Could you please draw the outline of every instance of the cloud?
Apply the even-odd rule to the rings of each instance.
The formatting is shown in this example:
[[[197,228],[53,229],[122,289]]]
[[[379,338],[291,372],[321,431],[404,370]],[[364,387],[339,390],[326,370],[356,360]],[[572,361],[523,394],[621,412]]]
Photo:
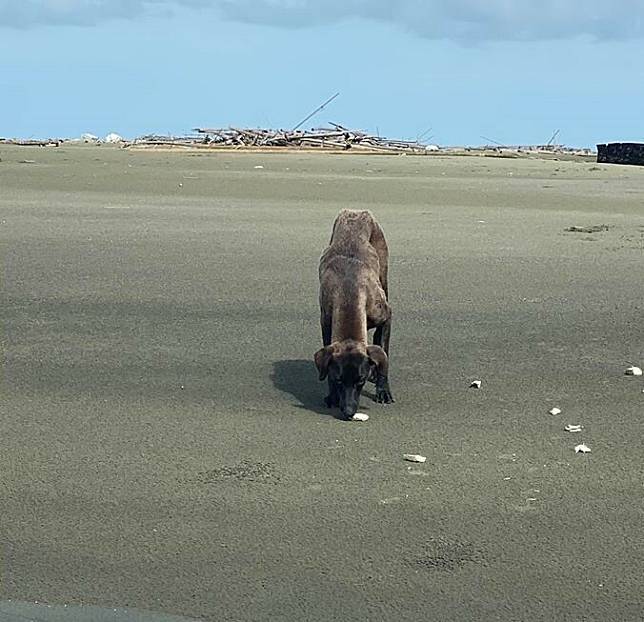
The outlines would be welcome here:
[[[197,9],[213,9],[224,19],[237,22],[259,24],[285,28],[304,28],[337,23],[349,20],[373,20],[394,25],[424,38],[466,41],[477,40],[547,40],[585,35],[600,39],[644,38],[644,2],[640,0],[497,0],[0,0],[0,27],[28,27],[47,24],[93,25],[111,19],[131,19],[147,14],[177,11],[187,7]]]
[[[358,18],[370,19],[395,24],[422,37],[437,39],[478,40],[529,40],[552,39],[588,35],[599,39],[614,38],[631,38],[644,36],[644,2],[639,0],[537,0],[263,0],[221,0],[215,3],[227,18],[239,21],[287,27],[301,27]]]

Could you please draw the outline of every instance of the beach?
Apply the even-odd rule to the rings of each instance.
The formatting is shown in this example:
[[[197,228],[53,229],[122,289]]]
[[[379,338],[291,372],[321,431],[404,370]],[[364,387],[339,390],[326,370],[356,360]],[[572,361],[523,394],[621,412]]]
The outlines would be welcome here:
[[[0,240],[3,264],[3,373],[0,446],[2,600],[138,609],[205,620],[642,620],[642,378],[623,374],[629,364],[643,366],[644,168],[552,159],[157,150],[64,144],[55,148],[0,147]],[[326,386],[318,380],[312,356],[320,346],[317,267],[339,209],[370,209],[382,225],[390,248],[390,297],[393,310],[390,374],[394,405],[375,404],[369,385],[360,402],[369,422],[344,422],[322,404]],[[403,453],[427,456],[424,464],[406,463]],[[584,426],[579,434],[564,431],[568,423]],[[592,452],[575,453],[583,442]]]

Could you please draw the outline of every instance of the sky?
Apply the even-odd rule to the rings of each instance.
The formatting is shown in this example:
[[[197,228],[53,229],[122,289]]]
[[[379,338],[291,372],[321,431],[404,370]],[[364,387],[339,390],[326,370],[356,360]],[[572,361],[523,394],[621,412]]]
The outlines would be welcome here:
[[[113,131],[129,138],[150,133],[183,135],[195,127],[233,126],[291,128],[336,91],[341,94],[305,126],[309,127],[334,122],[391,137],[414,139],[420,135],[440,145],[481,145],[493,140],[503,144],[537,144],[547,142],[556,129],[559,143],[582,147],[617,140],[644,141],[644,2],[638,0],[340,0],[0,0],[0,137],[76,137],[85,132],[102,136]]]

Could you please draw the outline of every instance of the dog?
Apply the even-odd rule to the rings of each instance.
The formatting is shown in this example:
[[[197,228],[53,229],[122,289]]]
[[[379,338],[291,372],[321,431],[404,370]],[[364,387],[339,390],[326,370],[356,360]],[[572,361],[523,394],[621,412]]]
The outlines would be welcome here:
[[[339,407],[342,417],[348,421],[357,411],[362,390],[367,379],[376,382],[376,402],[388,404],[394,402],[389,384],[388,371],[392,311],[388,301],[388,247],[382,230],[370,211],[345,210],[340,212],[335,221],[329,246],[322,254],[319,265],[321,326],[323,347],[313,355],[320,380],[328,379],[329,394],[324,401],[329,408]],[[368,330],[375,328],[372,346],[368,344]]]

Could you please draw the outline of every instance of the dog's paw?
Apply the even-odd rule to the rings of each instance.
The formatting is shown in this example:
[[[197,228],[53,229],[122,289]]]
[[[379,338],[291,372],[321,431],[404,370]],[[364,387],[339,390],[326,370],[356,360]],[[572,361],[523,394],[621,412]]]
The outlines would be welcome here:
[[[376,393],[376,397],[375,401],[378,403],[383,403],[385,404],[394,403],[395,401],[389,388],[385,387],[386,388],[377,388]]]

